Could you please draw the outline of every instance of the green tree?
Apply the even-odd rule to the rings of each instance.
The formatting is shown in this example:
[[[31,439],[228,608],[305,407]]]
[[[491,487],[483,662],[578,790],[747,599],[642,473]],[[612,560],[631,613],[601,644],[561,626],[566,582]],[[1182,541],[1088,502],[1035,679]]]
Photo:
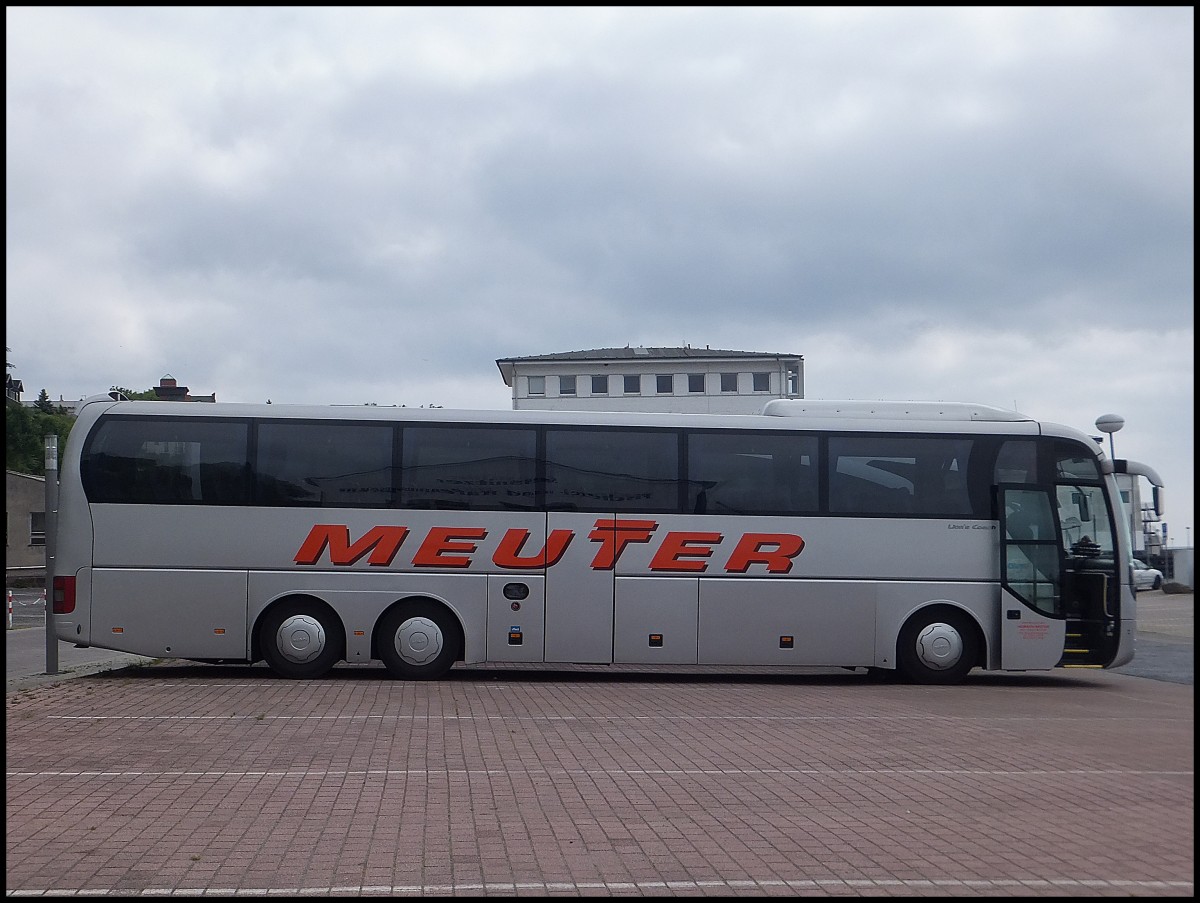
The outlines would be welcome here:
[[[40,411],[47,414],[54,413],[54,407],[50,401],[48,393],[46,389],[42,388],[35,403],[35,407]]]
[[[45,456],[44,437],[52,433],[57,435],[60,461],[75,418],[68,414],[44,411],[19,405],[6,406],[6,469],[33,475],[45,475]]]
[[[116,386],[112,386],[111,391],[119,392],[125,395],[131,400],[155,400],[159,397],[153,388],[139,392],[124,387]]]

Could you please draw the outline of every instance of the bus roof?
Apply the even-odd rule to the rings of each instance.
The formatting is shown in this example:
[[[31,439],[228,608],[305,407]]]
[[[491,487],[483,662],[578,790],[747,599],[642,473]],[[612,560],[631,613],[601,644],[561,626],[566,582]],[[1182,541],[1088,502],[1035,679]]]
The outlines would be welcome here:
[[[488,409],[484,410],[363,405],[314,405],[116,400],[103,394],[85,400],[78,411],[82,419],[93,419],[101,413],[144,416],[232,417],[488,424],[555,424],[765,430],[888,431],[982,433],[1036,436],[1048,427],[1021,413],[983,405],[957,402],[899,402],[772,400],[757,414],[610,412]],[[1083,434],[1066,427],[1066,435],[1086,439]]]
[[[909,420],[1012,422],[1031,421],[1030,417],[1015,411],[986,405],[963,402],[828,400],[777,399],[769,402],[764,406],[762,413],[769,416],[795,417]]]

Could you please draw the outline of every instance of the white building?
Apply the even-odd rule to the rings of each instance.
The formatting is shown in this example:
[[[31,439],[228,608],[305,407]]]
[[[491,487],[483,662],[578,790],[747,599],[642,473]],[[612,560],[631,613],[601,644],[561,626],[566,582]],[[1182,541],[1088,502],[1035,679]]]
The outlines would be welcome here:
[[[501,359],[496,360],[505,383],[512,388],[513,410],[588,410],[696,413],[758,413],[767,401],[778,398],[803,398],[803,358],[799,355],[694,348],[687,345],[680,347],[641,347],[608,348]]]
[[[44,477],[6,470],[6,567],[44,567],[46,562],[45,552],[46,532],[46,486]]]

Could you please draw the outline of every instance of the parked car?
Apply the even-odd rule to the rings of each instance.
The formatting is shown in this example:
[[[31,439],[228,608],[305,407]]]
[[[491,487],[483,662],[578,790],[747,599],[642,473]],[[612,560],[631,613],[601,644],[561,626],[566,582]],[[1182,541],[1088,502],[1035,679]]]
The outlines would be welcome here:
[[[1163,575],[1161,571],[1148,565],[1142,561],[1136,558],[1132,560],[1134,582],[1137,590],[1161,589],[1163,582]]]

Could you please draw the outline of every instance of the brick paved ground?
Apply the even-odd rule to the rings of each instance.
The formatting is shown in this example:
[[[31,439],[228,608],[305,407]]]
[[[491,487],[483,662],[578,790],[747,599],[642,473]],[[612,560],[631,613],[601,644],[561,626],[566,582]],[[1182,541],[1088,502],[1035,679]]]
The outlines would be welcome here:
[[[1145,591],[1138,594],[1137,601],[1138,630],[1141,632],[1180,637],[1194,638],[1194,593],[1166,594],[1160,591]]]
[[[1107,672],[973,676],[963,687],[935,688],[869,683],[863,675],[829,671],[666,674],[658,670],[467,668],[436,684],[391,681],[380,668],[342,667],[321,681],[289,683],[256,668],[225,668],[175,663],[30,687],[6,695],[7,894],[56,894],[778,896],[1192,896],[1194,891],[1194,688]]]

